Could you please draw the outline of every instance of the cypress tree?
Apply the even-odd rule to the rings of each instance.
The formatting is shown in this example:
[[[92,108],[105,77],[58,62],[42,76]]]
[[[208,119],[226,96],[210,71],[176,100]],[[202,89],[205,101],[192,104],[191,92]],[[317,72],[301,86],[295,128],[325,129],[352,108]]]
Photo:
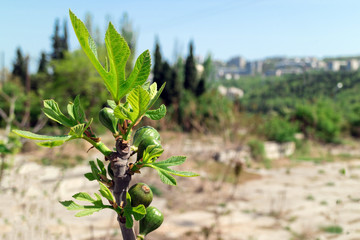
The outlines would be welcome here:
[[[195,60],[193,54],[193,44],[194,43],[190,42],[189,47],[189,55],[186,60],[185,64],[185,68],[184,87],[185,89],[189,90],[195,94],[196,94],[197,84],[198,86],[197,79],[197,74]]]
[[[38,73],[47,73],[47,60],[45,52],[43,52],[42,51],[40,60],[39,62]]]
[[[53,47],[53,51],[51,55],[52,59],[57,59],[55,60],[62,59],[62,40],[59,33],[59,19],[56,19],[55,24],[54,35],[52,38],[53,42],[52,47]]]
[[[153,82],[156,82],[159,88],[164,82],[162,78],[162,70],[163,66],[161,53],[160,48],[160,46],[158,40],[156,40],[155,53],[154,59],[153,76]]]
[[[69,50],[68,43],[68,37],[67,26],[67,22],[68,21],[64,20],[64,27],[63,32],[64,30],[62,41],[62,52],[67,51]]]
[[[26,81],[27,67],[28,58],[23,56],[23,55],[21,50],[19,46],[16,51],[16,58],[14,63],[13,64],[13,68],[12,75],[15,77],[19,77],[22,85],[24,86],[26,85]]]

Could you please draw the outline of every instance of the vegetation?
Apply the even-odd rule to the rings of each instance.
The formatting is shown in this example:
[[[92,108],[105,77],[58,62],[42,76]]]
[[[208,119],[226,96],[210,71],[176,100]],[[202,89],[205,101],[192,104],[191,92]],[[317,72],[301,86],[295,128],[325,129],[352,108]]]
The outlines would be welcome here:
[[[162,161],[157,161],[164,151],[159,140],[159,136],[156,130],[152,128],[141,128],[135,134],[138,147],[130,144],[133,140],[132,133],[135,128],[144,117],[154,120],[159,120],[166,115],[166,108],[163,104],[158,109],[150,110],[159,97],[165,86],[165,82],[158,91],[156,83],[150,84],[147,80],[150,73],[151,60],[149,50],[143,52],[136,61],[134,69],[126,76],[126,63],[130,54],[130,49],[124,38],[116,30],[110,22],[105,38],[108,59],[105,63],[105,68],[99,61],[98,54],[95,43],[82,21],[80,20],[70,11],[70,19],[81,46],[92,64],[98,72],[111,96],[111,100],[107,100],[108,107],[99,111],[100,121],[112,134],[114,138],[114,151],[110,150],[100,139],[91,126],[94,118],[88,118],[78,96],[71,102],[67,104],[68,117],[61,111],[57,102],[52,99],[44,101],[44,106],[42,110],[47,117],[70,130],[68,134],[57,136],[41,135],[21,130],[12,130],[21,137],[35,140],[39,140],[38,145],[46,147],[55,147],[74,139],[83,139],[87,141],[103,154],[105,160],[110,162],[107,168],[102,160],[90,161],[91,171],[83,175],[90,181],[98,181],[100,188],[99,193],[94,193],[95,199],[88,193],[82,191],[72,196],[75,200],[87,202],[91,205],[80,205],[72,200],[59,202],[69,210],[79,211],[75,216],[80,217],[90,215],[103,209],[112,209],[118,214],[118,221],[124,240],[135,240],[135,234],[133,228],[133,220],[140,221],[140,233],[136,239],[144,239],[145,235],[157,229],[163,221],[162,213],[156,208],[149,206],[152,200],[151,189],[146,185],[131,188],[130,194],[128,190],[132,175],[140,173],[140,169],[144,167],[155,169],[159,175],[162,182],[169,185],[177,185],[176,179],[172,176],[193,177],[198,175],[192,172],[178,171],[168,168],[184,163],[186,156],[174,156]],[[137,161],[129,163],[130,156],[137,153]],[[71,88],[78,87],[71,84]],[[108,204],[103,203],[104,198]]]

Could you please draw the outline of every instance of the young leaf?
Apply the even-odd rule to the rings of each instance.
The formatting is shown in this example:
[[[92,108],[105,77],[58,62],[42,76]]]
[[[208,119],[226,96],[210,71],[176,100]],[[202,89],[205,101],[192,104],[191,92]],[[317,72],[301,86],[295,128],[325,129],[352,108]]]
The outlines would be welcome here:
[[[107,100],[107,104],[110,105],[108,106],[114,110],[117,106],[115,102],[116,101],[111,100]]]
[[[121,86],[125,84],[125,66],[127,61],[130,54],[130,50],[124,38],[118,33],[113,25],[110,22],[105,36],[105,42],[109,58],[109,64],[110,70],[109,72],[111,76],[107,84],[109,86],[108,88],[115,102],[118,103],[121,99],[123,97],[128,93],[130,89],[126,89]]]
[[[93,176],[97,179],[95,180],[100,180],[100,171],[96,165],[94,161],[89,161],[89,165],[90,164]]]
[[[89,173],[91,172],[84,174],[84,175],[89,181],[93,181],[96,180],[96,179],[93,174],[94,173]]]
[[[93,199],[88,193],[84,192],[79,192],[81,193],[78,193],[72,196],[74,199],[82,201],[86,201],[91,202],[91,203],[97,201]]]
[[[104,197],[110,201],[112,202],[116,202],[114,197],[111,192],[103,183],[99,182],[100,186],[100,190],[99,191],[103,197]]]
[[[184,163],[186,159],[186,156],[173,156],[165,160],[157,162],[152,165],[166,167],[180,165]]]
[[[67,109],[68,113],[73,121],[76,121],[74,114],[74,109],[73,111],[74,103],[70,102],[69,102],[67,106]]]
[[[161,181],[162,181],[167,184],[172,185],[176,185],[176,181],[174,177],[170,175],[174,175],[184,177],[191,177],[200,176],[197,174],[192,172],[182,171],[177,171],[169,168],[167,167],[179,165],[183,163],[185,161],[186,157],[182,156],[174,156],[164,161],[163,161],[151,163],[145,163],[143,167],[150,167],[156,169],[160,177]]]
[[[37,142],[36,144],[39,146],[46,147],[50,147],[48,148],[59,146],[65,143],[67,141],[60,140],[56,140],[58,141],[49,141]]]
[[[139,56],[136,62],[133,70],[128,78],[125,83],[126,87],[130,89],[134,88],[135,87],[140,86],[144,84],[148,78],[151,70],[151,58],[149,50],[146,50]]]
[[[157,93],[158,92],[157,89],[157,83],[155,82],[151,84],[149,89],[150,99],[153,99]]]
[[[126,206],[125,204],[123,215],[125,216],[126,220],[126,225],[125,223],[126,228],[132,228],[133,226],[133,220],[132,216],[134,216],[135,220],[137,220],[137,221],[143,218],[146,214],[146,210],[144,206],[144,205],[141,204],[136,207],[132,207],[131,204],[131,197],[129,193],[127,191],[126,196]]]
[[[51,99],[52,100],[44,100],[44,108],[42,109],[46,116],[51,119],[67,127],[71,127],[77,124],[74,120],[67,118],[61,111],[58,105],[55,101]]]
[[[147,106],[150,100],[150,96],[149,93],[140,86],[138,86],[130,92],[128,96],[127,95],[127,100],[130,104],[132,108],[133,112],[131,112],[132,121],[135,122],[146,112],[147,108]]]
[[[103,162],[101,160],[97,159],[97,162],[100,169],[102,175],[106,176],[106,172],[107,173]]]
[[[82,106],[80,102],[80,98],[79,95],[77,95],[74,101],[73,110],[74,117],[78,124],[79,123],[84,123],[85,121],[85,114]]]
[[[157,100],[162,92],[164,88],[166,83],[164,83],[161,87],[151,99],[148,104],[147,109],[150,109],[152,106]],[[154,94],[154,90],[152,90],[152,92],[150,88],[150,94]]]
[[[167,172],[160,169],[156,169],[159,175],[161,181],[166,184],[174,186],[178,185],[177,184],[177,183],[176,179]]]
[[[85,125],[83,122],[82,124],[78,124],[75,126],[70,128],[70,130],[69,135],[74,136],[76,138],[81,138],[83,137],[83,133],[84,133],[86,129],[85,130]]]
[[[164,150],[161,146],[154,145],[150,145],[149,147],[148,145],[143,154],[143,160],[141,164],[146,163],[152,163],[156,158],[160,157]]]
[[[165,116],[166,114],[166,108],[164,104],[162,104],[158,109],[154,110],[150,110],[146,111],[145,116],[153,120],[159,120]]]
[[[82,210],[75,215],[76,217],[80,217],[90,215],[95,212],[97,212],[103,209],[107,208],[111,208],[111,206],[107,205],[99,204],[91,206],[84,206],[77,204],[73,201],[61,201],[59,202],[69,210]]]
[[[82,21],[76,17],[74,13],[70,10],[69,9],[69,13],[73,28],[81,46],[88,57],[104,81],[106,86],[110,93],[112,93],[111,88],[112,90],[112,86],[108,83],[112,80],[110,76],[108,76],[107,72],[103,67],[99,61],[97,55],[96,47],[94,41],[90,35],[86,27]]]
[[[20,130],[13,130],[14,133],[22,137],[35,140],[43,140],[60,141],[66,141],[68,140],[73,137],[68,135],[57,136],[41,135],[26,131]]]

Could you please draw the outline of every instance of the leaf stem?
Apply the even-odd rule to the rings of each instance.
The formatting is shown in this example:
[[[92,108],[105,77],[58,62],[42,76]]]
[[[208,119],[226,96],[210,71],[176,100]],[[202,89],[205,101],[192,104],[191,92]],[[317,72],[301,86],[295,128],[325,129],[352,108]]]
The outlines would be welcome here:
[[[101,141],[97,142],[96,142],[89,137],[84,135],[85,136],[81,137],[90,143],[104,155],[107,156],[113,152],[103,143]]]

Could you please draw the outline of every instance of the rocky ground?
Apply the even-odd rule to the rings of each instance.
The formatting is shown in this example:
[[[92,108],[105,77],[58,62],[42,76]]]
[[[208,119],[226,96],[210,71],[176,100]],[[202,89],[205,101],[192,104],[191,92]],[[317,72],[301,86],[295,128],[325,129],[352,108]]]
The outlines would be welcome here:
[[[278,160],[281,164],[277,167],[266,169],[255,164],[244,168],[239,177],[234,176],[232,163],[215,162],[211,156],[220,151],[226,151],[220,139],[208,138],[199,141],[185,135],[167,135],[168,142],[164,145],[166,157],[172,155],[188,155],[188,161],[180,170],[190,169],[200,173],[201,177],[189,179],[185,178],[178,178],[178,187],[172,187],[162,184],[152,170],[145,170],[134,178],[134,182],[142,180],[155,187],[160,193],[154,200],[153,204],[164,212],[165,220],[162,226],[147,238],[150,240],[173,239],[186,239],[263,240],[291,239],[295,240],[306,239],[360,239],[360,159],[350,158],[346,161],[327,162],[323,163],[305,162],[295,163],[289,160]],[[16,155],[13,167],[7,171],[1,183],[0,202],[0,240],[43,240],[121,239],[114,213],[109,210],[105,210],[87,217],[79,218],[74,217],[74,212],[67,211],[58,201],[71,199],[72,194],[82,191],[93,193],[98,191],[98,185],[85,179],[82,175],[90,170],[85,161],[75,167],[64,170],[58,167],[41,165],[33,160],[34,154]],[[100,156],[92,149],[87,157],[93,159]]]

